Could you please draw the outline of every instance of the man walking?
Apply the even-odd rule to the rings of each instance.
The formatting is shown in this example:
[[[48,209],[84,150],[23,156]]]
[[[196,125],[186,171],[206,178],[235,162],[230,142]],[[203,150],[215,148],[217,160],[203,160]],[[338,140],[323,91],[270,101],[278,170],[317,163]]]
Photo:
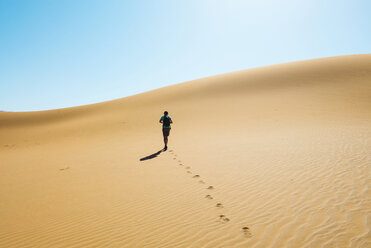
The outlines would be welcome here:
[[[170,133],[171,125],[169,124],[173,123],[173,122],[170,116],[168,116],[168,112],[166,110],[164,113],[164,116],[162,116],[159,122],[163,124],[162,129],[164,140],[165,148],[164,146],[164,151],[168,150],[167,149],[168,137]]]

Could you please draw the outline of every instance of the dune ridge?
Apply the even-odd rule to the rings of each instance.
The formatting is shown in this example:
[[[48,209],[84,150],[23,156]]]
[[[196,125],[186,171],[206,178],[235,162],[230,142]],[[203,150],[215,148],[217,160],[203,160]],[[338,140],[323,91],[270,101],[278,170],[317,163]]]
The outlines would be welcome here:
[[[64,109],[23,113],[1,112],[0,117],[0,247],[371,247],[371,190],[371,54],[365,54],[308,60],[244,70],[191,81],[112,101]],[[168,151],[160,152],[162,145],[161,130],[158,121],[165,108],[174,120]]]

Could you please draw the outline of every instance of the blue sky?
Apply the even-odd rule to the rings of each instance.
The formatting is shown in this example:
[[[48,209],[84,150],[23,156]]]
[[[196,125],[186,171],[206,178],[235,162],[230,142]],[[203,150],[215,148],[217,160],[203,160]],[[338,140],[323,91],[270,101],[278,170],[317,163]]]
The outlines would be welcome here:
[[[264,0],[248,1],[238,0],[128,1],[65,0],[61,1],[46,0],[42,1],[0,0],[0,110],[13,111],[31,111],[70,107],[114,99],[181,82],[232,71],[273,64],[322,57],[367,53],[371,53],[371,1],[365,0],[327,0]]]

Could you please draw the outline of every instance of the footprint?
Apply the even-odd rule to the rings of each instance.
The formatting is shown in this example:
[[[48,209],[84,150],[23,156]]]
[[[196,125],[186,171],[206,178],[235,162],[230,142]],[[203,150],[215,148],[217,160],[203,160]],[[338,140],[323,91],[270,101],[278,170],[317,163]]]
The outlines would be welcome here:
[[[205,198],[209,199],[213,199],[214,198],[210,195],[206,195]]]
[[[199,183],[204,184],[206,183],[202,180],[199,180]]]
[[[60,168],[59,170],[61,171],[69,169],[69,167],[64,167],[66,168]]]
[[[223,207],[222,203],[218,203],[217,202],[216,207],[223,208]]]
[[[186,167],[184,168],[186,169],[190,169],[192,167],[188,166]]]
[[[206,189],[210,189],[211,190],[215,188],[212,186],[210,186]]]
[[[250,228],[245,226],[246,227],[242,227],[242,230],[245,236],[247,237],[251,237],[252,236]]]
[[[187,171],[187,173],[192,174],[192,172],[191,171]]]
[[[4,146],[4,147],[11,148],[15,147],[16,145],[17,144],[13,144],[9,145],[7,144],[5,145]]]
[[[181,163],[178,165],[183,166],[183,164]]]
[[[199,178],[201,176],[199,175],[194,175],[193,178]]]
[[[219,215],[220,221],[225,222],[229,222],[230,220],[230,219],[226,217],[226,216],[222,214],[223,215]]]
[[[176,160],[176,158],[173,158],[173,160]]]

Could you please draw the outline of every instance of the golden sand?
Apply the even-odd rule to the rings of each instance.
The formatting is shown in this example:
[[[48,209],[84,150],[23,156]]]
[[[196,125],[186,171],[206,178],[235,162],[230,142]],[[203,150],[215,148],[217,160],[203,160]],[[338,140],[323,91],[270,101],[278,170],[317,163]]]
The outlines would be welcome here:
[[[229,73],[192,81],[108,102],[57,110],[18,113],[0,112],[0,247],[213,247],[371,247],[371,54],[325,58],[270,66]],[[169,151],[159,152],[163,146],[161,128],[158,122],[164,110],[168,110],[174,122],[169,139]]]

